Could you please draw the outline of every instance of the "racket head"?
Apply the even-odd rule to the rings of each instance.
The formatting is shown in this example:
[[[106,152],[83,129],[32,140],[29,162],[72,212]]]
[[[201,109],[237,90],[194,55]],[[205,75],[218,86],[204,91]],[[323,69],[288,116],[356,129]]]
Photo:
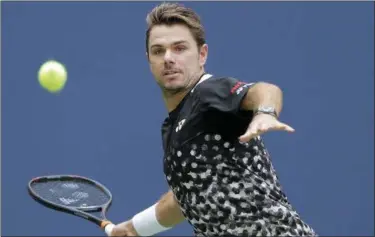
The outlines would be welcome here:
[[[112,202],[112,194],[104,185],[92,179],[86,177],[75,175],[49,175],[45,176],[41,176],[31,179],[28,184],[28,190],[30,195],[38,202],[48,207],[61,211],[68,212],[95,222],[99,225],[102,225],[105,220],[105,213],[111,204]],[[98,216],[88,214],[88,212],[101,212],[101,217],[96,217]]]

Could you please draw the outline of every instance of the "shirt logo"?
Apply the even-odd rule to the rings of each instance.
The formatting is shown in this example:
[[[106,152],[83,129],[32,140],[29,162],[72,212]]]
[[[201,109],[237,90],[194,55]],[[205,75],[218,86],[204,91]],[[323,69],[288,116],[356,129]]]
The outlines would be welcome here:
[[[236,93],[234,94],[238,95],[247,87],[248,87],[254,83],[249,83],[247,84],[243,82],[238,82],[231,88],[231,92],[232,94]]]
[[[182,119],[184,120],[179,121],[177,126],[175,130],[176,132],[180,131],[186,120],[187,119]]]

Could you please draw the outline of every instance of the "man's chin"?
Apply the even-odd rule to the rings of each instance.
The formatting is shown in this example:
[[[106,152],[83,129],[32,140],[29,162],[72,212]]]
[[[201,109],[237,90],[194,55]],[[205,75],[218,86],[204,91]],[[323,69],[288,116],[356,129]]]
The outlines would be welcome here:
[[[163,88],[164,91],[171,94],[175,94],[183,91],[186,89],[186,86],[182,85],[178,85],[174,84],[176,85],[164,85]]]

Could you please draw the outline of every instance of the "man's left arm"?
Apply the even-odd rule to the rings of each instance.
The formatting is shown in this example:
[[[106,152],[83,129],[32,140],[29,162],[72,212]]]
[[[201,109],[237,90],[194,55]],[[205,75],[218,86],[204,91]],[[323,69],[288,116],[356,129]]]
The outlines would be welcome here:
[[[255,137],[265,132],[273,130],[281,130],[289,132],[294,132],[294,129],[288,125],[279,121],[278,118],[281,112],[283,104],[283,93],[281,89],[277,86],[273,84],[262,82],[258,82],[253,85],[249,88],[247,93],[243,99],[241,105],[241,110],[249,110],[254,111],[254,116],[246,132],[239,139],[244,142],[246,142]]]

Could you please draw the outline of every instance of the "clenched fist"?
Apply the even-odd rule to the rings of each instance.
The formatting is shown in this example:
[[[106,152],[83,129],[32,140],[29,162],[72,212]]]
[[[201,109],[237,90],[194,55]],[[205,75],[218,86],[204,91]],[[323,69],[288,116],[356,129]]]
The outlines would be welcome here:
[[[131,220],[125,222],[123,222],[114,226],[112,232],[111,230],[111,234],[108,236],[116,236],[120,237],[125,236],[138,236],[138,235],[133,225]]]

